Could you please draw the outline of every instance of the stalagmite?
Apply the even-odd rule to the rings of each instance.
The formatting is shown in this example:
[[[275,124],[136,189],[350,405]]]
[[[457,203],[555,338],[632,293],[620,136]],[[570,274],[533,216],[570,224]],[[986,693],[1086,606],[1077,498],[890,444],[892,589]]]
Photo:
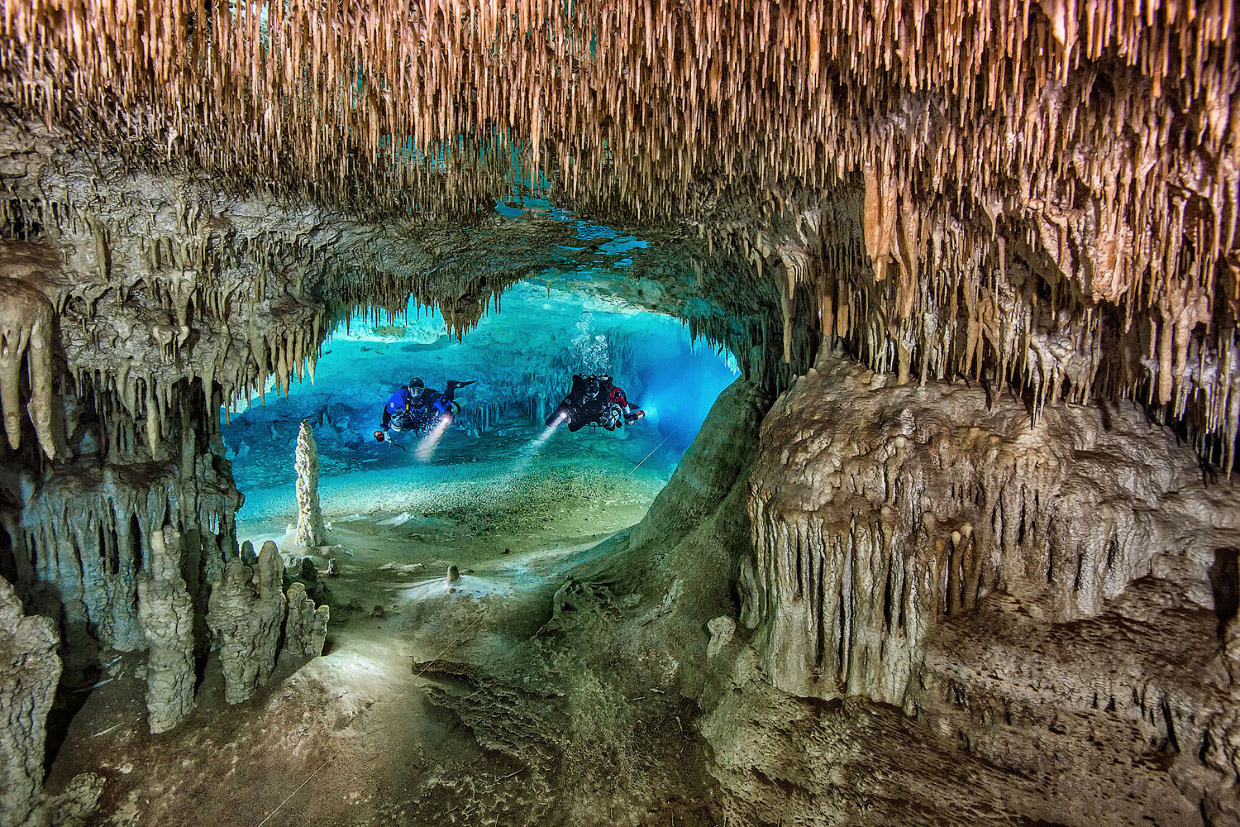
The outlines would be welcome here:
[[[287,651],[295,657],[317,657],[321,655],[326,638],[327,623],[330,617],[330,607],[326,605],[316,607],[314,601],[307,596],[305,586],[300,583],[294,583],[287,592],[287,613],[285,621],[283,651]]]
[[[194,619],[193,602],[181,573],[183,549],[181,535],[173,529],[167,527],[151,532],[149,570],[139,573],[137,589],[139,620],[149,646],[147,673],[148,727],[153,735],[173,728],[191,711],[194,699],[195,674],[194,667]]]
[[[0,731],[0,810],[5,824],[24,825],[37,806],[44,778],[43,763],[47,716],[51,708],[61,670],[61,662],[57,654],[58,637],[51,621],[42,617],[25,615],[20,601],[9,582],[0,577],[0,714],[4,724]]]
[[[240,558],[229,559],[223,577],[213,588],[207,622],[219,640],[221,661],[225,680],[225,700],[233,705],[247,700],[260,685],[265,685],[275,667],[277,649],[286,607],[282,585],[283,565],[276,545],[268,540],[262,547],[253,569]]]
[[[319,465],[316,446],[308,421],[302,421],[298,433],[295,455],[295,467],[297,474],[296,491],[298,511],[297,534],[297,543],[310,548],[325,545],[328,541],[321,513],[318,492],[318,475]]]

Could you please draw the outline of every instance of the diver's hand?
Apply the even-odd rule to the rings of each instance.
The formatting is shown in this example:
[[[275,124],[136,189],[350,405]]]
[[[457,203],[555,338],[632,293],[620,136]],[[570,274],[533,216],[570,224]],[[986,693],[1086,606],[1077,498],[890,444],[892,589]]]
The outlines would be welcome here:
[[[381,430],[375,430],[374,435],[375,439],[380,442],[385,442],[385,433]]]

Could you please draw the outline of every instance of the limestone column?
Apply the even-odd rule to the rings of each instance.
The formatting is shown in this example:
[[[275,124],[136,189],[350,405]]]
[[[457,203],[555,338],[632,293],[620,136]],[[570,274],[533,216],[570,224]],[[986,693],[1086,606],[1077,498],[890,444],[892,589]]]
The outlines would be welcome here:
[[[47,715],[52,705],[62,666],[57,653],[58,635],[51,621],[43,617],[25,615],[20,601],[8,581],[0,577],[0,822],[17,825],[26,823],[38,803],[42,787]]]
[[[295,455],[295,467],[297,474],[296,493],[298,508],[297,543],[309,547],[316,547],[327,544],[327,537],[322,518],[318,493],[318,470],[319,466],[316,445],[308,421],[303,420],[300,426]]]
[[[144,572],[138,578],[138,617],[149,645],[147,683],[148,724],[152,734],[170,730],[192,710],[195,679],[194,662],[194,619],[193,602],[181,574],[181,534],[169,527],[151,533],[150,546],[151,550],[150,573]]]

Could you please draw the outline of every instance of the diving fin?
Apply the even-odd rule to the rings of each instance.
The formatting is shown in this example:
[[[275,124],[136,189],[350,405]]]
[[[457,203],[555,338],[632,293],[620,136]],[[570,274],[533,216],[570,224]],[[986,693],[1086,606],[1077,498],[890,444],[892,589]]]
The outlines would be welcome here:
[[[446,389],[457,389],[476,383],[478,380],[472,380],[463,382],[455,380],[448,380],[446,384]]]

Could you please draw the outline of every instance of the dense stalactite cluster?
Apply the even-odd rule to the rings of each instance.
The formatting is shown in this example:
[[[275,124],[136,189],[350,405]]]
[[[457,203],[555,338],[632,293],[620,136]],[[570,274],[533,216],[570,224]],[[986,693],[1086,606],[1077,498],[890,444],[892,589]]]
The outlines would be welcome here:
[[[175,407],[169,395],[182,377],[195,376],[224,403],[265,395],[271,377],[278,391],[312,374],[319,347],[337,319],[347,318],[359,307],[401,318],[412,294],[419,304],[440,309],[453,336],[471,329],[511,283],[559,262],[575,268],[588,247],[548,257],[533,242],[571,239],[572,226],[548,219],[469,229],[444,224],[391,227],[359,222],[338,212],[309,207],[293,211],[263,199],[233,200],[195,178],[126,173],[117,161],[57,149],[53,136],[28,125],[7,123],[0,141],[2,191],[0,221],[7,239],[0,250],[0,267],[9,286],[0,297],[0,312],[13,316],[2,355],[13,398],[4,401],[11,446],[16,445],[27,406],[49,457],[55,453],[56,395],[75,395],[90,405],[105,431],[98,435],[108,454],[155,451]],[[54,381],[54,358],[64,364],[69,381]],[[22,382],[29,386],[30,406],[16,398]],[[134,434],[122,429],[131,420],[141,426]],[[103,180],[92,172],[102,164],[109,172]]]
[[[928,375],[981,372],[1034,389],[1037,396],[1140,395],[1189,422],[1207,451],[1229,466],[1240,413],[1235,322],[1240,302],[1236,236],[1240,149],[1233,7],[1223,0],[1198,4],[1003,0],[941,6],[925,3],[643,3],[633,10],[598,0],[564,6],[528,0],[514,4],[282,3],[248,2],[225,6],[184,0],[162,4],[42,3],[5,9],[5,94],[15,108],[108,141],[133,164],[208,170],[238,187],[297,193],[378,215],[471,216],[513,191],[543,191],[611,221],[696,225],[707,248],[718,246],[778,284],[788,318],[802,305],[825,336],[840,335],[872,363]]]
[[[205,596],[205,585],[222,571],[224,557],[236,546],[233,516],[241,501],[229,474],[210,453],[191,454],[171,466],[146,462],[106,462],[81,460],[65,473],[44,478],[4,478],[4,489],[24,487],[30,492],[20,509],[0,515],[11,542],[16,585],[43,614],[60,619],[68,661],[77,671],[93,659],[99,646],[128,651],[146,647],[136,599],[139,575],[150,570],[156,536],[168,526],[185,537],[174,553],[197,578],[190,593]]]

